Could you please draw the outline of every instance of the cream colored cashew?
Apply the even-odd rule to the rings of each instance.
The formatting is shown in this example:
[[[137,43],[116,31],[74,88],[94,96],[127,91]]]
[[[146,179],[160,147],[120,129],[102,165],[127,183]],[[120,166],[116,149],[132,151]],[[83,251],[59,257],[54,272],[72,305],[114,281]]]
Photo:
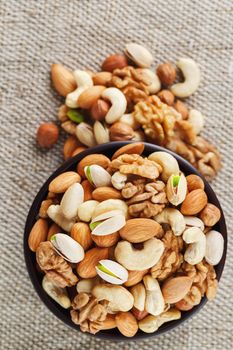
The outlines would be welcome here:
[[[152,238],[143,243],[143,248],[139,250],[135,249],[131,243],[127,241],[120,241],[117,245],[114,252],[116,260],[127,269],[130,270],[140,271],[145,270],[152,267],[158,262],[164,251],[164,244],[160,239]]]
[[[53,283],[50,279],[48,279],[46,275],[43,278],[42,282],[42,286],[45,292],[54,300],[61,306],[66,309],[70,307],[71,306],[71,302],[68,296],[67,292],[68,291],[64,288],[59,287]]]
[[[96,141],[93,130],[92,126],[86,123],[82,122],[76,126],[76,135],[79,141],[85,145],[89,147],[92,147],[96,145]]]
[[[92,291],[93,296],[97,298],[98,301],[105,300],[109,301],[109,302],[108,306],[112,313],[113,312],[117,312],[121,311],[124,312],[128,311],[133,307],[134,299],[131,293],[125,288],[121,286],[106,284],[99,284],[94,287]]]
[[[130,291],[134,298],[134,306],[137,310],[141,311],[145,310],[145,309],[146,291],[144,286],[142,283],[138,283],[130,288]]]
[[[164,310],[165,306],[165,304],[163,296],[158,281],[155,279],[150,275],[147,275],[143,277],[143,281],[146,289],[146,293],[145,310],[150,314],[156,316],[160,315]]]
[[[73,73],[74,77],[78,87],[77,88],[77,89],[70,93],[66,96],[66,105],[71,108],[77,108],[78,106],[78,99],[82,92],[83,92],[88,88],[93,86],[93,82],[91,77],[90,74],[85,71],[79,70],[75,70]]]
[[[111,124],[115,122],[125,113],[127,105],[127,101],[124,94],[118,89],[113,87],[111,87],[104,90],[101,95],[102,98],[110,101],[111,102],[111,106],[105,117],[105,121],[109,124]]]
[[[96,121],[93,126],[94,136],[96,140],[97,144],[99,144],[106,143],[110,141],[109,135],[109,131],[107,127],[100,122],[98,121]]]
[[[98,276],[94,278],[82,279],[77,283],[76,288],[78,293],[84,293],[91,294],[92,290],[94,287],[96,285],[101,283],[99,276]]]
[[[113,187],[119,190],[122,190],[124,187],[127,180],[127,176],[125,174],[121,174],[118,170],[117,172],[115,172],[112,176],[111,180]]]
[[[179,319],[181,318],[181,313],[179,310],[175,309],[171,309],[167,311],[158,316],[154,316],[152,315],[146,316],[143,320],[139,321],[139,329],[146,333],[152,333],[156,331],[163,323]]]
[[[203,117],[202,113],[195,109],[192,109],[189,111],[188,120],[191,124],[192,125],[194,130],[197,135],[201,132],[204,126],[204,115]]]
[[[74,225],[75,221],[75,219],[67,219],[63,214],[60,205],[50,205],[50,206],[47,211],[48,216],[59,226],[65,231],[70,232],[73,225]]]
[[[99,203],[98,201],[94,200],[88,200],[80,205],[78,209],[78,216],[81,221],[87,222],[91,221],[93,213],[95,209]]]
[[[177,63],[178,69],[179,67],[182,72],[184,77],[184,82],[175,84],[171,86],[171,90],[174,95],[178,97],[183,98],[187,97],[193,94],[197,89],[200,83],[200,70],[197,64],[193,59],[187,58],[181,58]]]
[[[92,219],[102,214],[106,213],[110,211],[119,210],[127,217],[128,213],[128,206],[125,201],[118,199],[109,199],[99,203],[95,208],[94,212],[92,214]]]
[[[170,154],[166,152],[160,151],[156,152],[154,152],[149,155],[148,159],[153,161],[159,164],[162,168],[162,172],[161,176],[163,181],[166,182],[167,182],[168,178],[173,174],[179,174],[180,171],[178,162],[177,161],[175,157]]]
[[[205,235],[200,228],[196,227],[193,227],[186,229],[183,234],[183,240],[189,245],[185,252],[184,256],[184,260],[190,264],[191,265],[195,265],[201,262],[205,255],[206,251],[206,237]]]
[[[183,232],[185,229],[186,225],[184,217],[179,210],[172,208],[165,208],[162,212],[154,217],[154,220],[161,224],[162,223],[168,224],[170,225],[173,232],[176,236],[180,236]]]

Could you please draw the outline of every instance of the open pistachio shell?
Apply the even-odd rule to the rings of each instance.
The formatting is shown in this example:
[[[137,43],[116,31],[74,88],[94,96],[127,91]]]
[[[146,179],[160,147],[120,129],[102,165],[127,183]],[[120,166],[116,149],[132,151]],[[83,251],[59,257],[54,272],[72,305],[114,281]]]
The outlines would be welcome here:
[[[66,260],[72,263],[77,263],[83,260],[84,258],[84,251],[82,246],[72,238],[66,234],[58,233],[51,237],[51,244],[52,242],[54,248],[59,255],[60,255]]]
[[[166,191],[167,193],[167,197],[170,203],[176,206],[177,206],[183,202],[186,196],[187,190],[187,182],[186,178],[183,173],[179,173],[181,174],[172,174],[169,178],[167,182]]]
[[[104,280],[112,284],[115,284],[120,285],[126,282],[128,278],[128,271],[122,266],[118,263],[114,261],[105,259],[107,260],[103,260],[99,261],[99,263],[96,267],[97,274]]]
[[[148,51],[149,50],[141,45],[134,43],[130,43],[126,45],[125,50],[125,54],[134,62],[140,67],[146,68],[151,66],[152,62],[153,62],[153,58],[152,54]]]
[[[42,287],[47,294],[61,306],[66,309],[70,307],[71,306],[71,302],[68,296],[67,292],[68,291],[64,288],[59,287],[52,282],[52,281],[48,279],[46,275],[43,278],[42,283]]]
[[[111,175],[102,167],[98,165],[89,165],[91,166],[86,166],[84,169],[85,174],[89,182],[96,187],[109,186],[111,185]]]
[[[115,211],[108,212],[98,216],[91,222],[90,227],[92,231],[92,234],[99,236],[102,236],[111,234],[118,231],[124,226],[126,222],[125,217],[120,211],[117,210]],[[110,215],[108,214],[111,213]]]
[[[185,219],[186,226],[191,227],[197,227],[201,229],[203,232],[204,230],[204,225],[203,221],[199,218],[194,216],[184,216],[184,221]]]

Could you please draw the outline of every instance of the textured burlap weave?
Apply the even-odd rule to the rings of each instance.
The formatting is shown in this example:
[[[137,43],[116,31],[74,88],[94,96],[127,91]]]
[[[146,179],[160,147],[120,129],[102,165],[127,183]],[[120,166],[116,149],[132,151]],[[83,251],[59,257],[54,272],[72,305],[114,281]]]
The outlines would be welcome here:
[[[0,251],[0,344],[1,350],[20,349],[60,350],[91,349],[136,349],[138,345],[132,343],[121,345],[104,342],[70,330],[52,315],[40,301],[33,288],[25,268],[22,245],[24,224],[27,212],[35,195],[44,181],[62,162],[61,141],[49,152],[43,152],[37,149],[35,142],[35,131],[39,123],[50,120],[56,120],[56,111],[61,101],[51,87],[49,75],[51,62],[61,62],[72,68],[96,68],[106,55],[121,50],[125,43],[133,40],[147,45],[154,54],[156,64],[162,60],[175,60],[182,55],[192,57],[200,63],[202,72],[202,84],[195,96],[189,99],[189,104],[202,110],[206,117],[206,125],[205,134],[217,144],[222,153],[224,166],[213,186],[220,199],[225,212],[230,236],[233,224],[233,198],[232,194],[233,178],[233,117],[232,112],[233,90],[233,10],[231,0],[203,0],[199,1],[173,0],[47,0],[0,0],[0,104],[1,108],[0,135],[0,193],[1,217],[0,232],[1,236]],[[154,340],[145,341],[140,344],[143,350],[152,349],[169,350],[207,350],[232,350],[233,338],[233,245],[230,237],[227,262],[217,298],[213,303],[209,303],[199,314],[179,328]]]

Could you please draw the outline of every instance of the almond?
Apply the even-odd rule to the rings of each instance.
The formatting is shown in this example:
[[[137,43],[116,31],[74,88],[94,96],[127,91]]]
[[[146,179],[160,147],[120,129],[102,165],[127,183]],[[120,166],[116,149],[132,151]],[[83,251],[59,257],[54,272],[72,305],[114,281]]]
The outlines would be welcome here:
[[[72,157],[73,152],[81,145],[77,138],[78,137],[73,136],[69,136],[65,142],[63,147],[63,151],[64,159],[66,160]]]
[[[40,243],[46,241],[47,237],[48,229],[48,224],[47,220],[41,218],[36,221],[36,222],[33,226],[29,235],[28,242],[29,247],[31,251],[36,252],[37,249]]]
[[[145,145],[143,143],[139,142],[134,142],[136,143],[131,143],[120,148],[113,154],[112,159],[112,160],[119,157],[120,155],[125,154],[137,154],[141,155],[143,153]]]
[[[129,242],[133,243],[137,243],[144,242],[148,240],[153,237],[158,237],[160,236],[162,232],[162,228],[160,224],[155,221],[151,219],[141,218],[137,218],[135,219],[131,219],[127,221],[125,226],[119,231],[121,237]]]
[[[103,259],[108,259],[109,252],[108,248],[92,248],[85,253],[85,256],[83,260],[78,264],[77,268],[77,272],[81,278],[91,278],[96,277],[97,273],[95,268],[99,261]]]
[[[183,311],[187,311],[191,310],[194,306],[194,304],[189,303],[185,300],[183,299],[181,300],[175,304],[176,308],[179,310]]]
[[[107,84],[111,81],[112,77],[112,73],[111,72],[107,72],[103,71],[104,72],[99,72],[92,76],[94,77],[92,77],[94,85],[98,85],[107,86]]]
[[[115,319],[118,330],[125,336],[128,337],[132,337],[136,334],[138,330],[138,326],[137,321],[134,315],[130,312],[118,312]]]
[[[86,166],[95,165],[93,164],[98,165],[104,168],[105,170],[109,165],[110,161],[109,158],[102,154],[90,154],[82,159],[79,163],[77,167],[77,172],[83,177],[85,177],[84,167],[85,168]]]
[[[143,278],[148,272],[149,271],[147,268],[146,270],[138,271],[128,271],[128,280],[123,284],[127,287],[130,287],[135,285],[140,282]]]
[[[106,248],[114,246],[119,240],[120,237],[118,232],[116,232],[111,234],[103,236],[92,235],[92,239],[98,247],[101,247]]]
[[[81,179],[79,174],[73,171],[69,171],[59,175],[50,182],[49,187],[49,191],[56,193],[63,193],[73,184],[77,182],[80,183]]]
[[[111,55],[107,57],[102,64],[102,69],[103,71],[112,72],[116,69],[121,69],[127,66],[128,65],[127,58],[123,55]]]
[[[88,224],[82,222],[78,222],[72,226],[71,233],[71,237],[76,241],[82,246],[84,250],[86,250],[90,248],[93,242],[92,241],[91,232],[89,227]]]
[[[94,103],[99,99],[102,93],[105,89],[107,87],[103,86],[96,85],[88,88],[83,92],[81,94],[78,99],[79,108],[80,107],[86,109],[87,109],[91,108]]]
[[[133,307],[131,311],[132,313],[138,321],[139,321],[145,318],[148,314],[149,313],[145,310],[141,311],[134,307]]]
[[[122,199],[121,192],[114,188],[105,186],[107,187],[99,187],[94,190],[92,194],[93,199],[94,199],[100,202],[109,199]]]
[[[189,291],[192,285],[193,280],[191,277],[187,276],[182,276],[178,277],[172,278],[166,281],[162,286],[162,292],[164,299],[165,303],[171,304],[176,303],[185,297],[185,296]]]
[[[54,200],[52,199],[47,199],[43,201],[42,201],[39,212],[39,217],[43,218],[47,218],[48,217],[47,213],[47,209],[48,209],[50,205],[54,203]]]
[[[83,180],[81,184],[84,190],[84,202],[88,201],[94,198],[92,198],[92,193],[94,189],[94,188],[90,183],[88,180]]]
[[[77,85],[74,78],[73,74],[66,68],[63,65],[59,64],[52,64],[51,69],[51,76],[54,87],[57,92],[62,96],[66,97],[66,95],[76,89]]]
[[[198,214],[206,205],[208,200],[206,193],[201,189],[198,189],[191,191],[186,197],[184,201],[181,206],[181,213],[184,215],[190,215],[190,216]]]
[[[199,176],[194,174],[191,174],[186,177],[188,190],[190,192],[197,189],[203,189],[203,191],[205,186],[203,181]]]
[[[79,147],[77,147],[73,152],[71,156],[73,157],[78,154],[86,150],[87,148],[88,147],[81,146]]]
[[[50,241],[51,237],[56,234],[59,233],[63,232],[62,231],[61,227],[59,226],[55,223],[53,223],[50,227],[48,231],[47,237],[47,241]]]

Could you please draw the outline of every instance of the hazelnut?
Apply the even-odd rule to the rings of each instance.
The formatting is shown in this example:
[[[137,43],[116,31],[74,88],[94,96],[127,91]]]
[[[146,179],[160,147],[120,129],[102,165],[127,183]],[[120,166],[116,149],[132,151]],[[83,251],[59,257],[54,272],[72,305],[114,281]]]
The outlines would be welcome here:
[[[163,85],[172,85],[176,78],[176,70],[174,66],[170,63],[163,63],[158,66],[156,71],[158,76],[160,80]]]
[[[174,102],[174,95],[168,90],[161,90],[158,94],[158,96],[162,102],[166,103],[167,105],[172,106]]]
[[[207,203],[206,207],[201,211],[200,215],[200,219],[204,222],[205,226],[213,227],[220,219],[221,215],[219,208],[214,205],[210,203]]]
[[[128,125],[124,123],[120,122],[116,122],[111,126],[109,130],[110,136],[110,140],[113,141],[130,140],[133,138],[134,134],[134,132],[132,128]]]
[[[110,108],[110,104],[104,100],[100,99],[98,99],[92,106],[90,112],[92,119],[100,121],[104,120],[105,117],[107,113]]]
[[[178,113],[179,112],[181,114],[183,119],[187,119],[188,117],[189,112],[187,107],[186,106],[182,101],[178,100],[177,100],[174,105],[174,107]]]
[[[190,192],[197,189],[202,189],[203,189],[203,191],[205,186],[203,181],[198,175],[192,174],[191,174],[186,177],[187,183],[187,187],[189,192]]]
[[[55,124],[51,123],[44,123],[40,125],[37,131],[37,136],[36,134],[37,141],[40,147],[47,148],[51,148],[58,140],[59,134],[59,130],[57,126]]]
[[[103,71],[112,72],[116,69],[121,69],[127,66],[128,65],[127,58],[123,55],[110,55],[112,56],[108,56],[104,61],[102,65],[102,69]]]

